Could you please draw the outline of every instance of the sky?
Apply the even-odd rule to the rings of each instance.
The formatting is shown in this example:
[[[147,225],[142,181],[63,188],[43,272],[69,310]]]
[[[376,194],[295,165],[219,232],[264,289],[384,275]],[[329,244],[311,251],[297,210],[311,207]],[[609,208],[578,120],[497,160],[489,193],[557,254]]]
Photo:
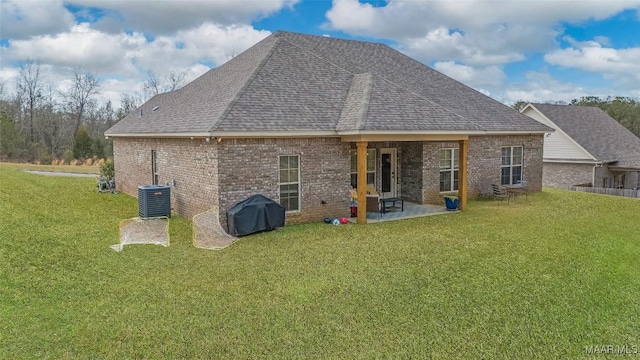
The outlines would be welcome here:
[[[143,84],[151,70],[161,78],[172,72],[184,73],[187,82],[222,64],[277,30],[282,30],[383,43],[509,106],[517,101],[546,102],[568,101],[585,96],[623,96],[640,99],[640,0],[461,0],[390,0],[384,1],[326,0],[0,0],[0,83],[4,84],[5,94],[12,92],[22,64],[28,59],[39,62],[44,83],[61,92],[68,88],[74,69],[81,68],[96,74],[102,83],[100,101],[111,100],[117,108],[122,93],[143,95]]]

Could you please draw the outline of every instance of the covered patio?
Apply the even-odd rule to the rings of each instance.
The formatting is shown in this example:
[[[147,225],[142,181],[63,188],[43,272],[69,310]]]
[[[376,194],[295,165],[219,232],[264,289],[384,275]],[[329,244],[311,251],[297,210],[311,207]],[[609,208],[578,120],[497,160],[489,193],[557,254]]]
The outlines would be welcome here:
[[[367,223],[374,223],[399,220],[436,215],[451,214],[457,213],[457,211],[448,211],[444,206],[429,204],[419,204],[405,201],[403,211],[397,210],[389,211],[383,214],[376,212],[367,212],[366,215]],[[352,224],[357,222],[357,218],[350,218],[349,220]]]
[[[405,207],[404,211],[395,211],[382,214],[372,212],[366,213],[367,195],[367,155],[369,144],[377,142],[437,142],[458,143],[458,186],[457,195],[459,199],[459,210],[464,211],[467,205],[467,183],[468,135],[464,134],[414,134],[410,135],[406,134],[363,134],[347,136],[342,136],[342,141],[355,143],[356,147],[357,181],[357,212],[356,223],[361,224],[372,222],[384,221],[446,213],[450,213],[443,206],[428,204],[423,200],[423,204],[409,201],[400,190],[397,196],[404,200]]]

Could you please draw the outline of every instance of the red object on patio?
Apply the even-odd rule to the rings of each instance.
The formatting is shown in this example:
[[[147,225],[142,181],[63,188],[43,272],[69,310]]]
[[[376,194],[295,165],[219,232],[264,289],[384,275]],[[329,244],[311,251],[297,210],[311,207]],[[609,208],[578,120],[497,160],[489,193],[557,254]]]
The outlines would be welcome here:
[[[357,205],[351,205],[350,208],[350,216],[353,217],[357,217]]]

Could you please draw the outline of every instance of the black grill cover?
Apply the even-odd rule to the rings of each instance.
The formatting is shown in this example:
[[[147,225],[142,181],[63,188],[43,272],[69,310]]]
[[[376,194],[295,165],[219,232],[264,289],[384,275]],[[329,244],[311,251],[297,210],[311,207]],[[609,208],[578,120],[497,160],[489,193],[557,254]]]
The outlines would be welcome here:
[[[272,200],[262,195],[258,194],[250,197],[236,204],[227,211],[227,217],[228,233],[233,236],[242,236],[268,230],[273,230],[284,226],[285,222],[285,211],[284,207]]]

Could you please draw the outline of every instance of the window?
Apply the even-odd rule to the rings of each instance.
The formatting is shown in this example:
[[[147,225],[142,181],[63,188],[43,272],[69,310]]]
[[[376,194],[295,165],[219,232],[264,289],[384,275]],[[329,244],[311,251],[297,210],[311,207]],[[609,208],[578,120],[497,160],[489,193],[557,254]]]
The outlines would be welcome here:
[[[152,184],[154,185],[158,185],[159,183],[159,177],[157,167],[157,155],[155,150],[151,150],[152,173]]]
[[[367,184],[373,184],[375,188],[376,158],[376,149],[367,149]],[[351,171],[351,185],[353,188],[357,188],[357,150],[351,150]]]
[[[459,170],[458,172],[459,150],[457,149],[441,149],[440,152],[440,192],[457,191],[458,189],[458,178]]]
[[[501,185],[511,185],[520,183],[522,180],[523,146],[515,146],[513,147],[502,147],[501,178]]]
[[[299,155],[291,155],[289,156],[279,156],[279,166],[280,178],[279,182],[280,204],[285,207],[285,211],[300,211],[300,178]]]

